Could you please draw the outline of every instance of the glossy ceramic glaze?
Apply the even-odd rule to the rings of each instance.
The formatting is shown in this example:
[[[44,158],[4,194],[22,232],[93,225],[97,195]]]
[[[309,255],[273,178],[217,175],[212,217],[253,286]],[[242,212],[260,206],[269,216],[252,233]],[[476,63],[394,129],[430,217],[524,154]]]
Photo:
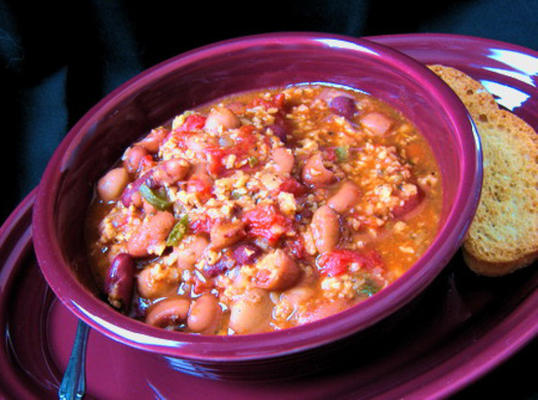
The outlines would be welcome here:
[[[86,369],[87,389],[85,399],[113,399],[134,398],[142,400],[160,398],[235,399],[325,399],[329,398],[424,399],[446,398],[497,365],[538,335],[538,326],[535,311],[538,307],[538,270],[530,268],[501,280],[476,277],[464,266],[459,252],[419,298],[408,306],[404,318],[392,316],[364,332],[361,340],[349,342],[347,346],[330,354],[325,360],[332,368],[314,376],[275,383],[225,382],[200,378],[178,373],[170,359],[123,345],[93,330],[89,338]],[[41,275],[31,245],[31,215],[35,190],[17,209],[0,230],[0,256],[6,261],[0,268],[0,398],[21,400],[56,399],[62,374],[66,367],[77,325],[77,318],[54,295]]]
[[[400,53],[367,41],[330,35],[297,33],[261,35],[223,42],[186,53],[163,63],[139,75],[113,92],[94,107],[74,126],[52,157],[41,182],[35,205],[33,223],[34,243],[40,267],[51,288],[64,305],[96,330],[124,344],[170,357],[176,369],[208,377],[261,380],[307,374],[325,367],[319,362],[347,337],[370,326],[398,310],[422,292],[440,272],[457,250],[477,205],[482,175],[479,141],[466,111],[454,94],[425,67]],[[443,178],[444,204],[441,229],[429,250],[404,276],[387,288],[364,302],[342,313],[308,325],[269,334],[221,337],[198,336],[160,330],[128,318],[116,312],[100,299],[88,273],[82,239],[82,225],[94,182],[121,154],[124,148],[150,129],[184,110],[231,93],[263,87],[318,81],[329,82],[358,88],[384,100],[401,111],[418,126],[430,143],[438,160]]]

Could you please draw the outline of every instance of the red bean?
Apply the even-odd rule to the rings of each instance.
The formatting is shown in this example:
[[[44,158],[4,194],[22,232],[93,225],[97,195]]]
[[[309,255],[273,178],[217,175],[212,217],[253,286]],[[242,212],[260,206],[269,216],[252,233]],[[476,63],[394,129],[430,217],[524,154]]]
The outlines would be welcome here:
[[[309,158],[306,162],[303,168],[302,173],[302,178],[303,182],[316,186],[332,183],[335,179],[334,173],[325,167],[323,161],[321,154],[317,153]]]
[[[311,227],[315,245],[319,253],[324,253],[333,250],[339,242],[339,219],[337,214],[329,206],[325,205],[316,210],[312,218]]]
[[[262,251],[258,246],[252,243],[248,243],[244,244],[239,244],[233,251],[233,256],[238,263],[242,265],[247,264],[253,264],[260,255],[261,255]]]
[[[151,246],[164,242],[175,223],[175,217],[169,212],[163,212],[159,211],[153,215],[150,215],[145,223],[140,225],[135,232],[130,238],[127,244],[128,253],[134,257],[144,257],[149,255]]]
[[[133,200],[133,195],[139,191],[140,187],[145,184],[150,187],[154,187],[154,183],[152,179],[153,171],[154,170],[150,170],[142,176],[127,186],[124,190],[121,197],[122,202],[125,207],[129,207]]]
[[[225,254],[221,256],[221,257],[216,263],[211,265],[207,264],[202,268],[203,274],[208,278],[212,278],[224,273],[229,270],[235,267],[236,263],[234,259],[229,256]]]
[[[146,323],[155,326],[163,328],[168,327],[176,327],[185,322],[189,311],[190,301],[185,298],[178,296],[169,297],[151,306],[146,315]]]
[[[109,268],[105,281],[105,290],[108,295],[109,302],[115,307],[126,310],[129,306],[131,301],[134,279],[135,264],[131,256],[125,253],[121,253],[115,256]]]
[[[187,323],[188,328],[194,332],[206,334],[214,334],[218,328],[222,315],[222,311],[215,296],[211,294],[204,294],[193,302],[190,307]]]
[[[336,96],[329,101],[329,108],[335,113],[344,117],[348,119],[352,119],[357,110],[356,104],[354,99],[347,96]]]
[[[287,144],[287,129],[284,124],[284,122],[281,122],[275,119],[275,123],[266,127],[272,131],[273,135],[277,137],[281,140],[283,144]]]
[[[400,218],[405,216],[418,207],[424,197],[424,193],[419,186],[412,184],[405,184],[399,192],[400,202],[392,209],[392,213],[396,218]]]
[[[276,290],[280,291],[285,290],[295,285],[299,278],[301,273],[301,270],[293,258],[284,251],[278,248],[277,250],[267,255],[257,264],[258,268],[255,278],[255,286],[261,288],[269,290]]]

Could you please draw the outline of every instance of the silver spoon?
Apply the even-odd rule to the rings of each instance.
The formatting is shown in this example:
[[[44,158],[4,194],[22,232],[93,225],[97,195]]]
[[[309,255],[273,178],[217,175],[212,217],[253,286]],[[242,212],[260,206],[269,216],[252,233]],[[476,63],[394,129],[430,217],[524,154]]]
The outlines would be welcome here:
[[[79,319],[76,334],[72,350],[67,367],[64,374],[61,384],[58,391],[59,400],[79,400],[84,397],[86,388],[85,377],[85,369],[86,347],[89,330],[89,326]]]

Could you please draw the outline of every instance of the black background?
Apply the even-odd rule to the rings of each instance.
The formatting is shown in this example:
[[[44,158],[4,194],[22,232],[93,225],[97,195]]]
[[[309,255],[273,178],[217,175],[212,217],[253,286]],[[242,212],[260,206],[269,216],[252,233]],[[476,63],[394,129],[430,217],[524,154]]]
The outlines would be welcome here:
[[[0,92],[3,99],[0,134],[0,166],[2,173],[0,222],[4,220],[25,195],[37,185],[48,160],[70,127],[93,105],[116,87],[143,70],[184,51],[220,40],[244,35],[277,31],[318,31],[356,36],[424,32],[456,33],[495,39],[538,50],[538,0],[431,1],[421,2],[372,0],[354,1],[307,0],[280,2],[247,2],[219,1],[215,3],[197,0],[167,2],[154,0],[139,2],[105,0],[59,2],[0,1]],[[534,342],[497,369],[458,394],[456,398],[494,398],[523,399],[538,398],[536,367],[538,345]]]

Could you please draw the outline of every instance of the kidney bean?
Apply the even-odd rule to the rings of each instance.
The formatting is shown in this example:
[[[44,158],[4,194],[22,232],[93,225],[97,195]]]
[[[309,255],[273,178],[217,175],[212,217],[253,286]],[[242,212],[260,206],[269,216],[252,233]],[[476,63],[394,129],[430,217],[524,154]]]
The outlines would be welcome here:
[[[361,194],[359,189],[356,184],[351,181],[345,181],[340,187],[335,194],[330,197],[328,201],[328,205],[334,210],[340,213],[344,213],[351,208],[357,203],[360,198]]]
[[[198,235],[192,235],[182,241],[183,245],[177,252],[177,264],[180,269],[187,269],[192,268],[197,261],[201,258],[205,250],[209,244],[209,241],[205,237]]]
[[[159,211],[154,214],[147,217],[147,221],[139,226],[133,235],[128,240],[127,245],[128,253],[134,257],[144,257],[149,255],[150,246],[158,244],[165,241],[170,231],[175,223],[175,217],[169,212],[163,211]]]
[[[97,191],[101,199],[105,201],[110,201],[118,199],[129,182],[129,176],[125,168],[119,167],[121,168],[115,168],[107,172],[98,182],[97,187]]]
[[[108,270],[105,282],[105,290],[108,296],[109,301],[114,307],[126,310],[129,306],[131,300],[134,281],[135,264],[131,256],[125,253],[121,253],[115,256]]]
[[[253,264],[256,260],[262,253],[262,250],[256,245],[252,243],[248,243],[244,244],[239,244],[233,251],[233,256],[238,263],[242,265],[247,264]]]
[[[327,252],[333,250],[336,246],[339,240],[339,219],[337,214],[329,206],[325,205],[316,210],[312,218],[311,229],[315,245],[319,253]]]
[[[335,113],[344,117],[348,119],[352,119],[357,110],[356,104],[354,99],[347,96],[336,96],[329,101],[329,108]]]
[[[241,239],[246,235],[245,228],[245,223],[241,221],[236,221],[234,222],[221,222],[217,223],[211,227],[210,236],[210,244],[213,249],[221,249],[229,246],[235,243]]]
[[[277,119],[274,124],[267,126],[266,130],[267,129],[269,129],[272,131],[273,135],[277,137],[281,140],[283,144],[287,144],[287,130],[283,122],[279,122]]]
[[[147,312],[145,322],[151,325],[163,328],[168,327],[175,327],[183,323],[187,318],[190,306],[190,301],[185,298],[178,296],[169,297],[151,306]]]
[[[316,186],[321,185],[332,183],[335,179],[334,173],[325,167],[323,161],[321,154],[317,153],[309,158],[306,162],[303,168],[302,173],[302,178],[303,182]]]
[[[298,280],[301,274],[301,270],[293,258],[284,251],[280,249],[278,249],[273,252],[266,255],[263,259],[258,262],[258,271],[255,276],[255,286],[263,289],[280,291],[285,290],[293,286]]]
[[[418,206],[422,201],[424,197],[424,193],[419,186],[412,184],[405,184],[399,192],[400,202],[396,206],[392,208],[392,213],[395,218],[401,218],[408,214]]]
[[[227,255],[222,255],[221,257],[215,264],[211,265],[206,264],[202,269],[204,275],[208,278],[212,278],[217,276],[235,267],[236,263],[234,259]]]
[[[393,121],[388,117],[378,112],[371,112],[361,117],[360,122],[366,128],[371,132],[376,135],[382,136],[387,134],[392,125]]]
[[[248,290],[235,302],[231,305],[229,325],[237,334],[249,334],[261,332],[269,330],[273,306],[268,292],[259,288],[253,288]]]
[[[138,170],[140,163],[144,157],[148,154],[148,151],[142,146],[135,145],[129,148],[128,148],[123,157],[123,162],[125,167],[129,173],[134,173]]]
[[[194,332],[206,334],[214,334],[218,329],[222,315],[222,311],[215,296],[211,294],[205,294],[198,298],[191,304],[187,320],[187,327]]]
[[[140,187],[144,184],[151,188],[156,185],[155,184],[152,178],[153,170],[150,170],[130,184],[125,188],[121,196],[121,201],[125,207],[129,207],[133,200],[133,195],[139,192]]]
[[[205,122],[204,128],[209,132],[214,133],[219,133],[224,131],[230,129],[238,128],[241,124],[239,119],[232,111],[225,107],[220,107],[218,106],[211,109]]]
[[[286,175],[290,174],[293,168],[295,160],[293,155],[290,150],[283,147],[280,147],[273,149],[272,154],[273,161],[275,162],[276,169],[279,174]]]
[[[137,288],[138,292],[143,298],[154,299],[171,295],[177,292],[178,282],[176,279],[170,279],[170,275],[164,275],[154,274],[152,267],[147,267],[138,273],[137,278]]]

